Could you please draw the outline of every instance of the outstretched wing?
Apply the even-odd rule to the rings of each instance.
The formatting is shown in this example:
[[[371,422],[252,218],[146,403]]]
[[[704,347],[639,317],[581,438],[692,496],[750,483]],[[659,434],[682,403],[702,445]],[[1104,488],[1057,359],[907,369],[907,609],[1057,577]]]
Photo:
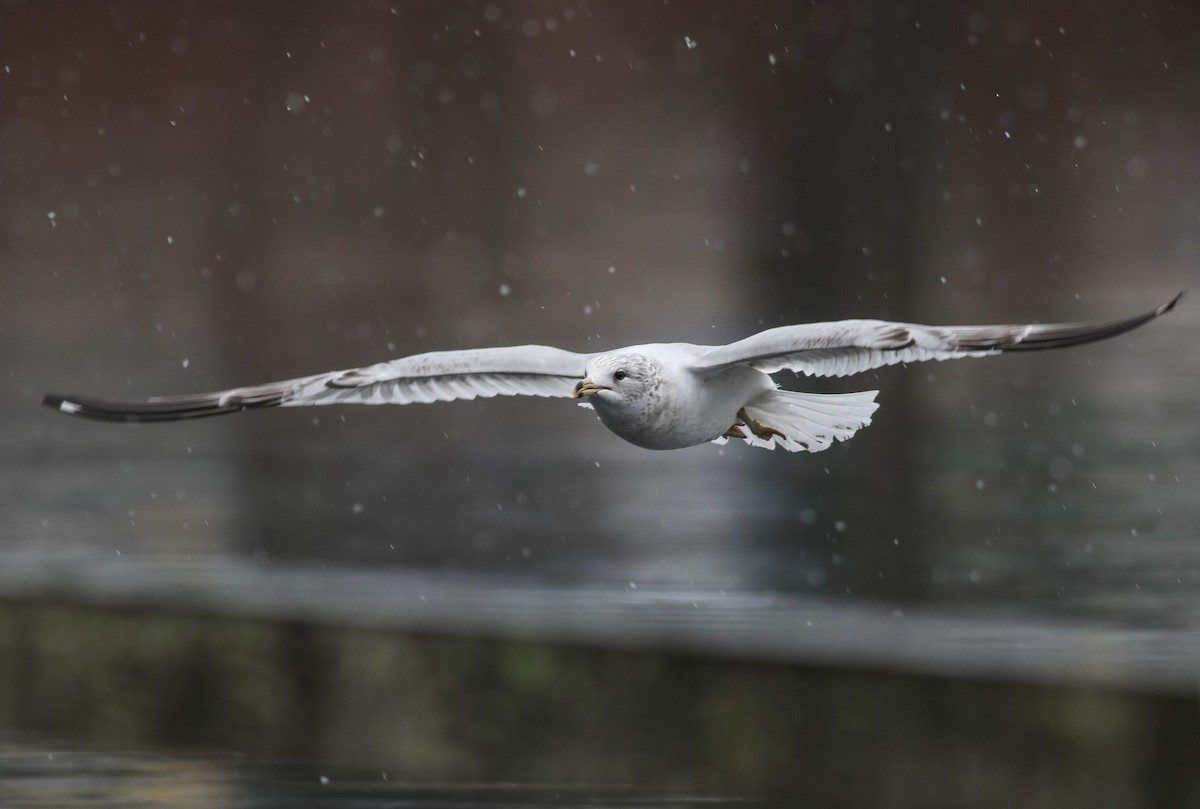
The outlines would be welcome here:
[[[850,320],[773,328],[725,346],[713,347],[701,355],[693,368],[702,373],[716,372],[736,365],[747,365],[769,374],[785,369],[813,376],[844,376],[887,365],[919,361],[985,356],[1011,351],[1048,349],[1066,347],[1108,338],[1132,330],[1171,310],[1183,295],[1182,291],[1168,302],[1150,312],[1124,320],[1070,324],[963,326],[942,327],[873,320]]]
[[[150,398],[139,401],[113,401],[88,397],[47,395],[42,403],[68,414],[102,420],[135,422],[176,420],[218,415],[252,408],[347,404],[403,404],[510,395],[571,397],[574,383],[583,377],[588,356],[541,345],[424,353],[356,369],[337,371],[284,381],[203,394]]]

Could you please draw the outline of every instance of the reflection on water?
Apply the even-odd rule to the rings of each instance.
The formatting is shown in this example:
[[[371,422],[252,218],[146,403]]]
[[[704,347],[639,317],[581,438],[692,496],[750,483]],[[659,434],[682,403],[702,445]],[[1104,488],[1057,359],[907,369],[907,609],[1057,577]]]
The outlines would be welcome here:
[[[568,402],[498,401],[418,408],[266,413],[144,428],[77,422],[37,408],[31,390],[3,432],[4,534],[0,547],[0,728],[151,749],[242,750],[272,760],[377,767],[404,779],[622,784],[668,792],[765,796],[804,794],[871,805],[898,792],[935,805],[1014,806],[1027,794],[1085,796],[1091,806],[1122,806],[1122,796],[1149,794],[1170,802],[1198,794],[1189,766],[1200,743],[1195,697],[1200,616],[1200,500],[1194,498],[1200,452],[1193,397],[1200,318],[1188,307],[1130,338],[1061,354],[891,369],[866,381],[884,390],[877,422],[852,441],[815,456],[710,447],[656,454],[623,445]],[[1167,356],[1191,372],[1168,378],[1144,356]]]
[[[364,809],[406,807],[417,809],[515,809],[529,807],[609,809],[694,809],[701,806],[770,807],[765,802],[680,795],[635,793],[617,788],[499,784],[408,784],[389,778],[388,772],[364,773],[328,768],[272,767],[231,760],[126,752],[104,752],[42,746],[0,745],[0,800],[5,809],[33,809],[37,807],[84,807],[88,809],[135,809],[139,807],[169,807],[173,809]]]
[[[1060,681],[1094,667],[1099,675],[1135,655],[1151,659],[1165,652],[1149,636],[1107,634],[1082,645],[1077,630],[1023,627],[1004,649],[1013,656],[1037,646],[1015,673],[979,642],[986,625],[937,625],[909,634],[906,616],[890,616],[891,632],[909,641],[909,666],[940,661],[957,676],[907,676],[861,659],[865,642],[889,644],[884,623],[834,610],[750,611],[743,623],[689,647],[637,629],[638,608],[622,607],[598,622],[594,608],[584,616],[609,633],[591,638],[567,621],[575,635],[514,637],[508,632],[353,627],[340,620],[265,620],[113,607],[70,606],[33,602],[0,607],[0,682],[8,689],[0,706],[0,724],[51,737],[84,738],[96,745],[169,750],[217,750],[253,761],[317,762],[304,779],[341,770],[387,772],[394,783],[524,783],[616,786],[644,794],[729,795],[771,799],[801,795],[820,805],[885,805],[892,795],[906,794],[915,805],[1002,807],[1020,804],[1033,782],[1039,795],[1071,795],[1090,807],[1124,806],[1120,796],[1145,795],[1148,804],[1191,805],[1200,792],[1191,764],[1200,745],[1200,718],[1193,697],[1127,687],[1063,685]],[[1047,670],[1043,683],[1031,682],[1030,663],[1058,645],[1073,653],[1070,667]],[[778,636],[824,666],[797,665],[763,640],[771,624]],[[739,632],[751,638],[741,650],[713,645]],[[671,628],[686,637],[695,627],[678,619]],[[277,780],[249,779],[271,795]],[[1149,683],[1138,670],[1116,681]],[[976,656],[983,665],[964,672],[963,659]],[[615,637],[628,616],[629,639]]]
[[[619,443],[574,407],[543,401],[345,412],[273,413],[143,429],[69,421],[27,403],[4,432],[5,532],[0,548],[0,727],[113,745],[251,752],[269,760],[377,767],[405,779],[624,784],[676,794],[811,795],[872,805],[892,793],[945,805],[1014,806],[1027,794],[1085,796],[1091,806],[1120,806],[1132,794],[1184,805],[1198,794],[1190,763],[1200,743],[1195,697],[1200,616],[1200,502],[1192,496],[1200,471],[1190,377],[1167,380],[1133,348],[1194,363],[1198,319],[1185,308],[1162,328],[1093,348],[1091,365],[1079,353],[891,370],[874,381],[886,392],[877,423],[851,442],[818,456],[772,454],[734,447],[651,454]],[[537,421],[536,443],[519,433]]]

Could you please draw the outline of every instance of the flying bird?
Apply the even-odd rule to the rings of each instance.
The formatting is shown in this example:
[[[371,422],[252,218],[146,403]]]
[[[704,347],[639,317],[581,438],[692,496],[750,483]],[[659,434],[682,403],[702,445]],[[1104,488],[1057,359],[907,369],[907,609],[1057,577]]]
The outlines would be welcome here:
[[[740,439],[753,446],[815,453],[850,437],[871,422],[878,390],[844,394],[807,393],[780,389],[770,376],[784,370],[815,377],[841,377],[892,364],[1068,347],[1112,337],[1136,328],[1173,309],[1183,292],[1161,306],[1140,316],[1117,321],[1035,325],[933,326],[874,320],[847,320],[772,328],[725,346],[678,343],[647,344],[588,354],[539,345],[428,352],[364,367],[211,393],[119,401],[79,396],[45,395],[43,403],[62,412],[92,419],[125,422],[173,421],[262,408],[349,404],[406,404],[511,395],[574,398],[591,407],[608,430],[642,448],[662,450]]]

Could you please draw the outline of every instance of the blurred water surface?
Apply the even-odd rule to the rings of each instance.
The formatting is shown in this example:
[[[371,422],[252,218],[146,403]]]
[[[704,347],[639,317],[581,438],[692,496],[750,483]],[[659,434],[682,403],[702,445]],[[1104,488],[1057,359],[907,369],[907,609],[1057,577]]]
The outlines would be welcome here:
[[[290,768],[225,760],[121,752],[47,748],[44,743],[32,751],[16,747],[0,748],[0,795],[9,809],[51,806],[76,806],[94,808],[168,806],[178,809],[369,809],[376,807],[413,807],[417,809],[514,809],[518,807],[551,806],[560,809],[622,807],[645,809],[691,809],[702,806],[766,806],[765,802],[668,795],[640,795],[621,790],[542,785],[403,784],[390,782],[386,772],[365,775],[346,771]]]

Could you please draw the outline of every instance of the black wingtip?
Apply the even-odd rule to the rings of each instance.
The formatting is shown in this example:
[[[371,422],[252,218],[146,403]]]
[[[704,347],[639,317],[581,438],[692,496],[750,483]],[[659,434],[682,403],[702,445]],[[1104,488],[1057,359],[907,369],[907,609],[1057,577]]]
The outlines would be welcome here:
[[[246,406],[239,404],[222,404],[217,396],[205,395],[193,397],[167,397],[136,402],[126,402],[56,394],[47,394],[43,397],[42,404],[65,414],[100,421],[131,423],[173,421],[214,416],[243,410]]]
[[[1189,289],[1185,288],[1177,293],[1173,298],[1155,310],[1154,317],[1156,317],[1169,312],[1174,309],[1183,298]]]
[[[998,335],[995,327],[962,327],[963,336],[959,339],[958,347],[965,350],[1019,352],[1064,348],[1094,342],[1123,334],[1152,321],[1172,310],[1184,296],[1185,290],[1178,293],[1164,304],[1142,314],[1121,320],[1003,327]]]
[[[43,405],[67,414],[74,415],[85,415],[86,408],[72,397],[51,393],[44,396],[42,402]]]
[[[1016,347],[1034,349],[1067,347],[1114,337],[1136,329],[1171,311],[1183,297],[1187,290],[1182,290],[1164,304],[1144,314],[1123,320],[1092,324],[1075,324],[1056,329],[1052,327],[1046,335],[1034,338]]]
[[[107,407],[94,407],[94,403],[90,403],[78,397],[49,393],[43,397],[42,404],[65,414],[103,420],[116,421],[126,420],[124,416]]]

